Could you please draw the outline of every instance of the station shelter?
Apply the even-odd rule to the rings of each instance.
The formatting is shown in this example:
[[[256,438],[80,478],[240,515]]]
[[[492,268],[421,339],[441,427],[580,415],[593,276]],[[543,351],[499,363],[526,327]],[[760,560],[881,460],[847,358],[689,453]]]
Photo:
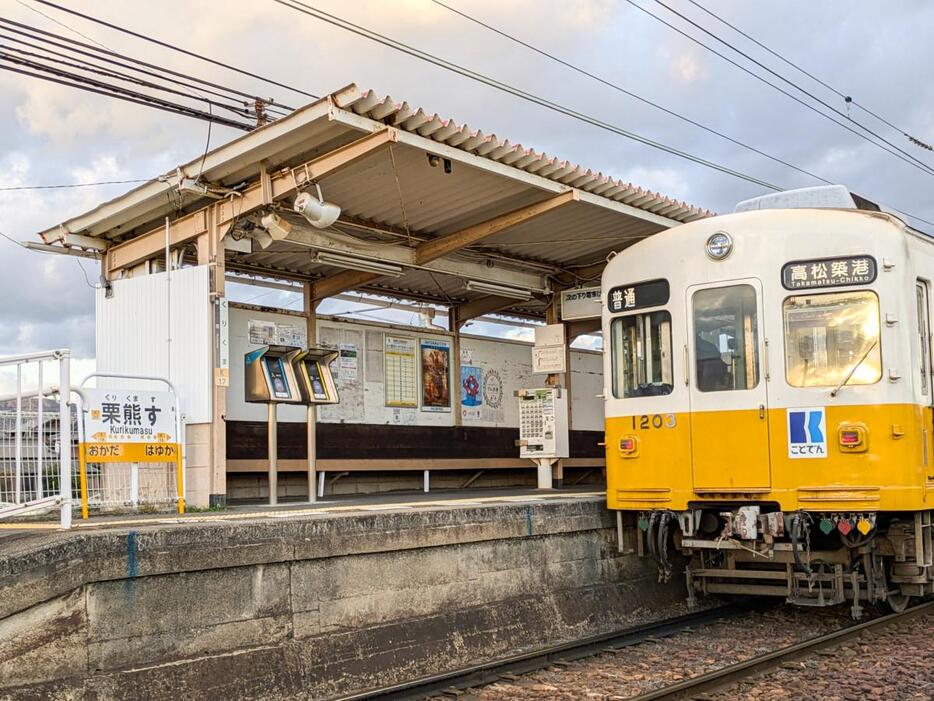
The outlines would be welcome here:
[[[336,351],[330,364],[341,402],[312,408],[282,405],[278,414],[278,496],[313,497],[315,488],[337,490],[341,476],[360,477],[354,490],[396,484],[394,475],[429,473],[463,486],[503,469],[524,469],[532,465],[518,457],[516,389],[557,383],[570,395],[570,455],[554,467],[558,480],[565,470],[603,466],[602,364],[598,353],[570,349],[575,337],[600,331],[599,281],[607,257],[652,234],[710,213],[351,85],[234,140],[85,213],[43,231],[33,248],[100,260],[102,285],[96,300],[97,369],[169,378],[178,390],[185,427],[186,493],[188,504],[209,505],[268,496],[268,423],[263,407],[245,400],[244,356],[263,346],[327,347]],[[464,327],[493,313],[560,328],[564,372],[533,376],[530,344],[473,335]],[[335,296],[414,310],[444,310],[443,329],[430,318],[418,327],[322,316],[316,312],[321,301]],[[289,309],[229,302],[224,287],[232,281],[301,292],[303,305]]]

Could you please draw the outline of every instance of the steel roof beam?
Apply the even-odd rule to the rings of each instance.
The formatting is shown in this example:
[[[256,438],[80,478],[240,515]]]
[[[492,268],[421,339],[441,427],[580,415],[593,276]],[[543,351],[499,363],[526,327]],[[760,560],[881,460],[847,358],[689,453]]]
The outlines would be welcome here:
[[[293,194],[300,188],[353,163],[396,140],[397,130],[386,127],[294,168],[280,170],[254,183],[241,193],[183,216],[170,223],[169,237],[170,245],[175,246],[188,242],[207,231],[208,211],[213,210],[219,230],[236,220]],[[111,247],[107,252],[107,274],[134,265],[160,253],[165,248],[165,226],[160,226],[146,233]]]
[[[517,225],[528,221],[569,203],[579,201],[579,193],[572,189],[532,205],[520,208],[456,232],[420,243],[414,250],[414,264],[421,266]],[[313,296],[318,300],[348,291],[361,283],[362,275],[354,271],[344,271],[335,275],[315,282]],[[374,273],[364,273],[364,283],[382,277]]]

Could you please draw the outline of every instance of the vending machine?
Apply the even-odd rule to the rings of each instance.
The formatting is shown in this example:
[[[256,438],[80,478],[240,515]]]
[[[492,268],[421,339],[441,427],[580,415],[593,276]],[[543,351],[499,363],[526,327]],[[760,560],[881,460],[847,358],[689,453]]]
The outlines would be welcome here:
[[[569,457],[569,423],[567,394],[560,386],[542,388],[520,389],[515,392],[519,403],[519,441],[520,457],[534,460],[538,466],[538,486],[543,489],[552,487],[551,467],[558,459]]]

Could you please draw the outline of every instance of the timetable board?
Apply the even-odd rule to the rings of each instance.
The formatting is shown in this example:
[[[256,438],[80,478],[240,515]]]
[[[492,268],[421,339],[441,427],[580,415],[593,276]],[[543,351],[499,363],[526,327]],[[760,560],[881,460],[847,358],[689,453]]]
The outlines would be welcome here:
[[[393,336],[387,334],[384,338],[384,366],[385,406],[390,407],[416,408],[418,404],[418,380],[416,346],[416,339],[408,337]]]

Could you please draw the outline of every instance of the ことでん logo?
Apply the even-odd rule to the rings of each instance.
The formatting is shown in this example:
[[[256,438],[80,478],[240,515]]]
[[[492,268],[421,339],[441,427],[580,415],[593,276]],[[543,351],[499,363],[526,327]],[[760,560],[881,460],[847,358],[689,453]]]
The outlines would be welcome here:
[[[788,440],[788,454],[790,458],[827,458],[826,422],[825,411],[823,407],[817,408],[796,408],[787,410]]]

